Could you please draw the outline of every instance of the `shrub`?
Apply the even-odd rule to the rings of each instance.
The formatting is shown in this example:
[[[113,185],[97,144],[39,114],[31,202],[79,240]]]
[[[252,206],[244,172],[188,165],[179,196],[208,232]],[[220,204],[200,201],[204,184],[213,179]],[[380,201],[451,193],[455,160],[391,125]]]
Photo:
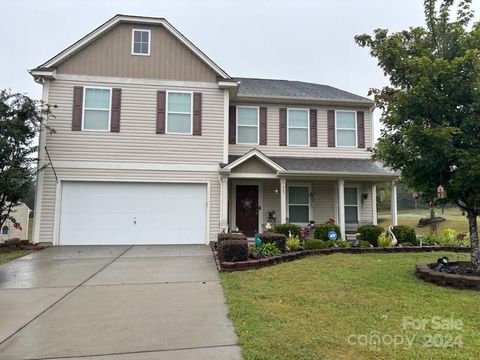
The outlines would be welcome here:
[[[281,255],[281,252],[279,248],[273,243],[266,243],[256,248],[257,253],[261,255],[262,257],[275,256]]]
[[[391,246],[391,240],[389,236],[384,232],[382,232],[378,238],[377,241],[377,246],[380,247],[387,247]]]
[[[443,230],[443,237],[435,237],[434,240],[436,244],[443,246],[465,246],[470,247],[470,240],[468,234],[463,233],[459,233],[454,229],[448,229],[448,228]],[[425,245],[425,239],[424,242]]]
[[[350,242],[342,240],[336,240],[334,241],[327,241],[327,244],[328,242],[330,246],[328,247],[346,248],[350,248],[351,246]]]
[[[341,239],[342,235],[340,229],[340,227],[335,224],[331,223],[324,223],[326,224],[321,224],[317,225],[316,224],[314,236],[316,240],[317,239],[328,241],[329,240],[328,236],[328,232],[331,231],[335,231],[337,234],[337,239]]]
[[[383,227],[376,225],[366,224],[368,225],[363,225],[358,228],[357,230],[358,236],[358,240],[362,241],[366,241],[375,246],[377,245],[377,240],[378,238],[384,230]]]
[[[322,249],[328,248],[331,247],[329,243],[327,241],[316,239],[312,239],[306,241],[304,246],[305,250]]]
[[[247,237],[242,233],[226,233],[222,232],[217,235],[217,242],[220,244],[222,241],[227,240],[247,240]]]
[[[267,244],[274,243],[276,246],[281,252],[285,252],[285,249],[286,237],[284,234],[280,233],[268,232],[264,232],[264,233],[260,235],[260,238],[264,244]]]
[[[457,243],[458,242],[457,239],[458,232],[454,229],[449,228],[445,228],[443,231],[443,235],[444,241],[446,244],[452,245]]]
[[[297,225],[293,224],[280,224],[275,227],[275,232],[278,233],[283,234],[287,237],[291,235],[289,233],[290,231],[292,236],[300,236],[301,227]]]
[[[417,240],[414,228],[411,227],[406,225],[398,225],[393,227],[392,231],[395,236],[396,237],[399,244],[402,244],[406,242],[414,244],[417,244]]]
[[[423,235],[421,236],[422,242],[422,246],[428,246],[437,245],[441,242],[437,236],[433,235]]]
[[[230,240],[226,241],[221,241],[218,251],[218,254],[221,261],[235,262],[240,261],[244,261],[248,260],[249,253],[248,244],[248,240]]]
[[[294,251],[299,249],[300,247],[300,241],[298,237],[299,236],[292,236],[286,240],[286,245],[290,250]]]
[[[407,242],[405,242],[400,245],[404,246],[416,246],[414,244]]]
[[[371,247],[372,244],[370,242],[362,240],[359,240],[358,244],[357,246],[361,248],[366,248]]]

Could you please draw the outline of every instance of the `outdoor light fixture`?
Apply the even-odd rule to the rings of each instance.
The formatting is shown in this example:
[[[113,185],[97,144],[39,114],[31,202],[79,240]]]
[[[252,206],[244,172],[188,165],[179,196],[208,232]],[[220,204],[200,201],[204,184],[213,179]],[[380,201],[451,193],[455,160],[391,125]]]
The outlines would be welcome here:
[[[279,189],[274,189],[274,193],[277,194],[279,193]]]

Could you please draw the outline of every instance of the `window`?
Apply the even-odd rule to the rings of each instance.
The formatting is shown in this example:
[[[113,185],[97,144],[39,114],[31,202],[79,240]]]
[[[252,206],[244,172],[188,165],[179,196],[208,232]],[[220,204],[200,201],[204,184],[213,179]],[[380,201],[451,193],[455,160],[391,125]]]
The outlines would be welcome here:
[[[289,223],[309,223],[310,219],[310,192],[308,186],[288,186],[288,205]]]
[[[356,147],[357,145],[356,112],[352,111],[336,111],[336,146],[343,147]]]
[[[137,55],[143,55],[147,56],[150,55],[150,34],[151,36],[150,30],[146,30],[132,29],[132,54]]]
[[[245,107],[237,106],[237,144],[251,144],[255,145],[258,144],[259,132],[259,109],[256,107]]]
[[[3,226],[2,231],[2,235],[9,235],[9,227],[7,226]]]
[[[288,109],[287,119],[287,123],[288,131],[287,133],[288,145],[299,146],[309,146],[309,127],[308,110],[302,109]]]
[[[180,134],[192,134],[192,93],[186,92],[167,92],[167,133]]]
[[[83,119],[82,130],[99,131],[110,131],[110,113],[111,89],[107,88],[93,88],[85,87],[84,94]]]
[[[345,215],[345,223],[351,223],[358,224],[358,191],[356,187],[348,187],[350,188],[345,187],[344,190]]]

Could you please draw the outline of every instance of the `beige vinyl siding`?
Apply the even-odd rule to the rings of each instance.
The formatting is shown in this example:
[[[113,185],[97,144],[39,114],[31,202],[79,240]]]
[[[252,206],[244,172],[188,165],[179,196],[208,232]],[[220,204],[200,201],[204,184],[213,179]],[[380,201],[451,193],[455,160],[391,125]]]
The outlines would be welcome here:
[[[372,200],[373,202],[372,195],[372,185],[369,183],[363,183],[360,189],[361,189],[361,194],[365,192],[368,196],[369,197],[365,200],[360,199],[361,203],[361,213],[360,217],[362,222],[373,222],[373,211]]]
[[[314,181],[312,185],[312,189],[313,195],[310,200],[313,211],[313,219],[317,224],[324,223],[330,218],[334,219],[336,218],[335,203],[335,182],[331,181]]]
[[[219,230],[220,216],[220,186],[219,177],[217,172],[185,172],[146,170],[124,170],[102,169],[78,169],[56,168],[57,175],[60,180],[110,181],[147,182],[151,183],[160,182],[210,182],[210,198],[208,199],[210,208],[209,214],[210,219],[209,225],[210,229],[209,238],[210,241],[216,240],[216,236]],[[48,168],[45,172],[42,200],[39,242],[53,242],[54,233],[55,209],[57,184],[52,169]],[[56,214],[60,214],[60,209],[58,209]]]
[[[281,219],[280,216],[280,193],[275,193],[275,189],[280,190],[280,180],[263,180],[263,209],[262,207],[263,215],[263,219],[262,223],[265,224],[268,220],[268,213],[271,209],[276,211],[276,220],[279,224]]]
[[[224,95],[223,90],[213,88],[161,86],[118,83],[57,80],[50,83],[49,103],[58,105],[54,112],[55,117],[49,118],[49,125],[56,130],[56,134],[46,136],[46,144],[53,160],[76,161],[97,161],[175,163],[217,164],[223,161],[223,149]],[[73,86],[91,86],[118,87],[122,89],[120,129],[120,133],[76,131],[71,131],[73,91]],[[163,134],[156,134],[156,114],[157,90],[197,91],[202,93],[202,136]]]
[[[58,66],[57,73],[62,74],[121,77],[170,80],[189,81],[216,82],[216,73],[190,50],[171,34],[161,25],[153,25],[127,24],[123,23],[118,25],[68,59]],[[140,29],[151,30],[150,56],[144,56],[132,55],[132,29]]]
[[[372,146],[372,114],[369,108],[360,108],[354,107],[350,108],[331,106],[295,106],[272,104],[256,104],[255,106],[267,106],[267,145],[247,145],[229,144],[229,154],[234,155],[241,155],[249,151],[253,148],[257,148],[268,156],[286,156],[309,157],[348,158],[370,158],[371,154],[365,149]],[[317,109],[317,139],[318,147],[302,146],[279,146],[279,108],[295,108]],[[343,109],[359,111],[364,111],[365,131],[365,148],[344,148],[328,147],[327,120],[327,110],[341,110]],[[230,105],[253,105],[242,103],[233,103]]]
[[[6,221],[3,226],[7,226],[9,229],[9,235],[5,235],[4,236],[0,228],[0,243],[4,242],[4,241],[9,239],[18,238],[21,240],[26,240],[28,237],[29,219],[30,209],[26,205],[22,203],[12,209],[11,215],[21,226],[21,230],[14,227],[14,224],[9,220]]]
[[[260,174],[271,174],[276,172],[262,161],[254,157],[246,161],[235,167],[230,171],[233,173],[239,173]]]

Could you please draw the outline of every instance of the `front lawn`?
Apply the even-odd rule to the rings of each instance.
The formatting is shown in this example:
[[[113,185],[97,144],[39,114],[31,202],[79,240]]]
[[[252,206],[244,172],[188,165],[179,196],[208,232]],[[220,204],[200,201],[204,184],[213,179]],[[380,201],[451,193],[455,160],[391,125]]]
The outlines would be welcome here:
[[[234,324],[246,359],[417,359],[421,358],[448,359],[467,359],[476,358],[480,352],[480,322],[480,292],[463,291],[440,287],[417,279],[414,273],[415,263],[435,262],[438,257],[448,255],[452,261],[457,259],[457,253],[406,253],[402,254],[364,254],[360,255],[338,254],[308,258],[258,270],[220,274],[228,304],[230,316]],[[412,320],[422,320],[427,320],[425,330],[412,330]],[[449,321],[450,330],[441,330],[435,327],[439,321]],[[459,254],[461,261],[470,257],[466,254]],[[400,344],[396,346],[389,342],[394,339]],[[409,347],[407,341],[411,341],[413,345]],[[402,329],[404,320],[406,329]]]
[[[458,208],[446,208],[443,215],[440,209],[436,209],[436,216],[444,217],[446,221],[439,223],[438,226],[437,232],[439,236],[443,236],[443,230],[447,228],[451,228],[461,232],[469,233],[468,224],[468,220],[465,215],[464,217]],[[412,226],[415,230],[417,235],[426,235],[430,234],[430,226],[422,227],[418,227],[418,221],[422,218],[428,218],[430,215],[430,210],[426,209],[419,209],[417,210],[402,210],[398,211],[398,224]],[[378,224],[387,229],[391,222],[391,216],[390,212],[378,212]]]
[[[0,265],[8,262],[15,259],[26,255],[30,253],[30,251],[24,250],[15,250],[11,251],[5,252],[0,252]]]

